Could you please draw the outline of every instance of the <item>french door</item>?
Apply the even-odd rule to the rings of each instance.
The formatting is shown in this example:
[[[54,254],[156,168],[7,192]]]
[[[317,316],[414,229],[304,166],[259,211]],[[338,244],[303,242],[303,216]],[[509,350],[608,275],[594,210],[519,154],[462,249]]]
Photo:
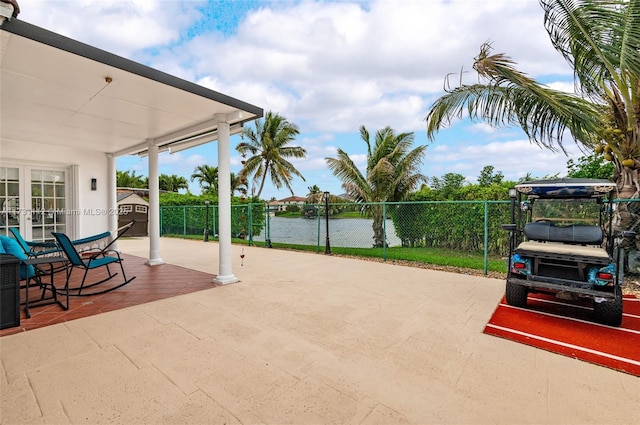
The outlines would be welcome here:
[[[15,166],[0,166],[0,234],[9,235],[9,228],[17,228],[25,239],[36,241],[50,241],[54,239],[50,232],[66,232],[69,220],[74,216],[68,208],[68,201],[70,190],[69,167],[45,167],[22,165]]]

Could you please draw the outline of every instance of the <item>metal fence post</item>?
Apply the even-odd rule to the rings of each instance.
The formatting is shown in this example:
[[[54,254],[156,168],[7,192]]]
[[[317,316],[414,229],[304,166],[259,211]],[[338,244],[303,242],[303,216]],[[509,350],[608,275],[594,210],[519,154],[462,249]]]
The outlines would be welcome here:
[[[488,251],[489,229],[489,224],[488,201],[485,201],[484,204],[484,257],[483,266],[484,274],[487,275],[488,273],[488,267],[489,255]]]
[[[204,242],[208,242],[209,240],[209,205],[210,201],[206,199],[205,204],[205,223],[204,238]]]
[[[187,233],[187,229],[186,228],[187,224],[186,213],[186,206],[183,206],[183,238],[185,238]]]
[[[321,225],[320,216],[321,218],[320,211],[320,205],[316,205],[317,228],[317,253],[321,252],[320,251],[320,239]]]
[[[216,206],[214,205],[212,209],[212,236],[215,238],[217,234],[216,231],[216,222],[215,218],[216,216]]]
[[[386,221],[386,202],[383,202],[382,206],[383,210],[382,212],[383,226],[383,260],[386,261],[387,259],[387,242]]]
[[[269,203],[265,204],[266,214],[266,227],[265,240],[265,244],[267,248],[272,248],[271,238],[270,234],[271,230],[270,225],[270,219],[271,207]]]
[[[252,207],[253,207],[252,203],[249,203],[248,212],[248,245],[252,247],[253,237],[253,233],[252,214]]]
[[[325,253],[326,254],[331,254],[330,242],[329,231],[329,199],[330,193],[326,191],[325,193],[324,191],[325,201],[325,214],[326,232]]]

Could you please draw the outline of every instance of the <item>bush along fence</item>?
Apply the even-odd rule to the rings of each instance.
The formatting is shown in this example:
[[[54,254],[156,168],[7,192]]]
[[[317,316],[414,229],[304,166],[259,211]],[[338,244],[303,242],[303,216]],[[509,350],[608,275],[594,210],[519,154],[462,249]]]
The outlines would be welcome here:
[[[363,204],[347,203],[332,204],[280,205],[257,203],[233,205],[231,215],[233,242],[270,247],[279,247],[379,257],[384,259],[420,261],[424,252],[440,252],[442,256],[474,256],[481,261],[480,267],[486,275],[489,269],[502,271],[509,247],[508,233],[501,229],[501,224],[510,222],[509,201],[424,201],[420,202],[374,203]],[[218,209],[216,205],[200,206],[161,206],[161,235],[190,238],[217,239]],[[623,217],[620,226],[640,233],[640,200],[616,201]],[[640,250],[630,249],[629,262],[640,266]]]

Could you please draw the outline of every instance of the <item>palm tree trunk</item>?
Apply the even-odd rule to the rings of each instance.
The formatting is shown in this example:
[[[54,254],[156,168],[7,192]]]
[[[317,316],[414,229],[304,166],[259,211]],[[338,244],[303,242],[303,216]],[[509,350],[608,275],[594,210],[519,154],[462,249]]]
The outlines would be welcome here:
[[[371,205],[371,212],[373,220],[372,226],[374,234],[374,247],[384,247],[385,238],[383,224],[383,212],[382,205],[376,205]]]
[[[270,164],[268,160],[265,164],[264,172],[260,186],[257,196],[259,198],[260,198],[266,179]]]

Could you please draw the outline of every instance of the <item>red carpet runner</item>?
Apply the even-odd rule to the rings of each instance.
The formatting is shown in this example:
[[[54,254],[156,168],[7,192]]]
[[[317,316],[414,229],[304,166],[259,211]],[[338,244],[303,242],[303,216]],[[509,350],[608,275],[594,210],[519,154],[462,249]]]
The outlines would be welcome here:
[[[623,303],[623,319],[620,328],[605,326],[592,322],[592,308],[586,304],[580,304],[541,294],[530,294],[526,309],[509,306],[503,298],[485,328],[484,333],[501,337],[543,349],[625,372],[640,377],[640,300],[632,296],[625,296]]]

